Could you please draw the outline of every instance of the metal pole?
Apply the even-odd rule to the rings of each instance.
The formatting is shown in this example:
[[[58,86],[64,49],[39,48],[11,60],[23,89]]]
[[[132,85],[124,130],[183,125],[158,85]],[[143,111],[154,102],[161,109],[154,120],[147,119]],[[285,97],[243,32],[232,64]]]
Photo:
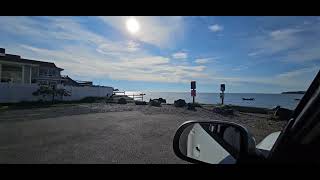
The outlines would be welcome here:
[[[224,103],[224,92],[222,92],[222,106]]]
[[[195,102],[195,97],[193,95],[193,105]]]

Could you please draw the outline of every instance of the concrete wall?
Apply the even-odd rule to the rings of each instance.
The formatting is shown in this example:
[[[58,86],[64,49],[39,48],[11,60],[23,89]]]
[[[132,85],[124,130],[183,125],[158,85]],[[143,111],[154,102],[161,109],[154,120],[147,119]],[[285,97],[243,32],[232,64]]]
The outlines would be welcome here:
[[[68,86],[58,85],[58,88],[63,88],[67,90],[67,91],[71,93],[71,96],[64,96],[63,99],[64,100],[68,101],[73,100],[79,100],[83,98],[92,96],[95,97],[100,97],[111,96],[113,92],[113,88],[111,87],[86,87]]]
[[[0,83],[0,103],[18,102],[23,101],[34,101],[38,100],[38,97],[32,95],[32,93],[38,89],[38,85],[36,84],[25,84],[5,83]]]
[[[37,84],[24,84],[4,83],[0,83],[0,103],[10,103],[24,101],[36,101],[42,98],[41,96],[33,96],[32,93],[36,91],[39,87]],[[103,97],[108,95],[112,95],[113,91],[113,87],[85,87],[63,86],[61,85],[57,87],[60,88],[64,88],[68,91],[70,92],[71,96],[66,96],[62,99],[67,101],[74,100],[79,100],[85,97],[93,96],[96,97]]]

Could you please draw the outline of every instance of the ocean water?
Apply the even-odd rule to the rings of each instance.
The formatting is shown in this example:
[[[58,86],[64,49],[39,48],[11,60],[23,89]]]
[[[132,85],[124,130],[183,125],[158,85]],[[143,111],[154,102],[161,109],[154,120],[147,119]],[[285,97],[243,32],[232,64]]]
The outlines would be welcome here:
[[[282,107],[290,109],[294,109],[298,104],[300,102],[294,99],[300,99],[304,96],[301,94],[272,94],[250,93],[225,93],[224,103],[227,104],[246,106],[255,107],[271,108],[278,105]],[[185,92],[142,92],[146,94],[143,99],[145,101],[149,101],[149,99],[163,98],[166,99],[167,103],[172,103],[178,99],[183,99],[187,102],[192,102],[192,98],[189,93]],[[199,103],[214,104],[221,103],[220,94],[218,93],[198,93],[194,100]],[[255,101],[245,101],[241,98],[255,98]],[[126,92],[127,95],[138,94],[141,92]],[[137,100],[141,100],[142,99],[134,98]]]

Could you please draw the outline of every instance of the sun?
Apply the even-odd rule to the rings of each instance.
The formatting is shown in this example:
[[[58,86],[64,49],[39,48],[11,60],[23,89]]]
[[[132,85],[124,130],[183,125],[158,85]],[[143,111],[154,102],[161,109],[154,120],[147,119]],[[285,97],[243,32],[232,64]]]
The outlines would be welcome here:
[[[126,20],[126,26],[128,31],[132,34],[137,34],[135,33],[139,32],[140,28],[140,25],[136,18],[132,17],[130,17],[130,18]]]

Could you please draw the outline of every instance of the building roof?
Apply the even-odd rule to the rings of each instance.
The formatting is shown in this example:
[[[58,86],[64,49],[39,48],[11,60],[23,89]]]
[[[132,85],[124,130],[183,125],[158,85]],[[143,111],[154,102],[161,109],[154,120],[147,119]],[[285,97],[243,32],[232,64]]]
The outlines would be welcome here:
[[[21,58],[20,56],[11,54],[5,54],[4,56],[0,56],[0,60],[3,61],[12,62],[23,63],[30,64],[34,64],[47,67],[56,68],[60,70],[61,71],[64,69],[57,67],[54,63],[50,62],[40,61],[28,59]]]

